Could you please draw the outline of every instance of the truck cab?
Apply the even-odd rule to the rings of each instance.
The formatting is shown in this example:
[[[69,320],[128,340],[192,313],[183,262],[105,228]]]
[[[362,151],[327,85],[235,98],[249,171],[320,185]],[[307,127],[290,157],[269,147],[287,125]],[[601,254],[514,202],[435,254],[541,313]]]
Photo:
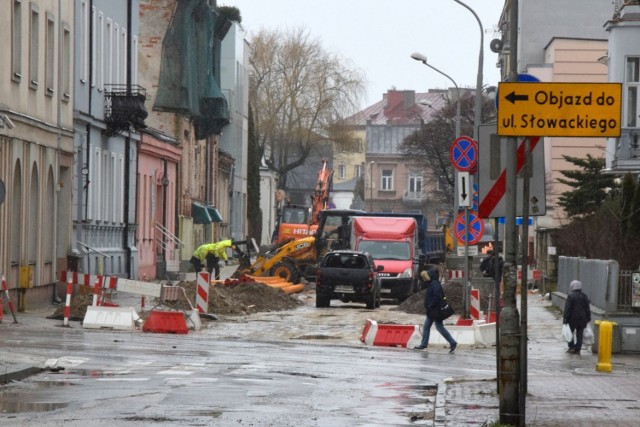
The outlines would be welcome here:
[[[380,273],[381,281],[381,294],[383,298],[393,298],[401,302],[407,299],[416,289],[420,253],[418,243],[418,225],[415,218],[407,217],[375,217],[353,217],[351,221],[351,236],[350,241],[351,249],[370,253],[377,265],[382,265],[385,269]]]

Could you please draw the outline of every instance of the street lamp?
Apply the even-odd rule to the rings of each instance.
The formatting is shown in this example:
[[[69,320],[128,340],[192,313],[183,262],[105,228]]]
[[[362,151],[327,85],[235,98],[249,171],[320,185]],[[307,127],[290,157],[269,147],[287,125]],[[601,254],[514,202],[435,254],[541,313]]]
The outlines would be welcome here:
[[[460,91],[458,86],[456,82],[448,75],[437,68],[431,65],[427,61],[427,57],[420,53],[415,52],[411,54],[411,58],[421,62],[425,65],[430,68],[449,79],[452,82],[456,89],[457,100],[456,117],[455,130],[455,134],[456,140],[460,135],[460,119],[461,115],[460,110]]]
[[[456,118],[456,128],[455,133],[456,139],[460,137],[460,108],[461,100],[459,87],[455,81],[448,75],[432,65],[428,64],[427,57],[422,54],[416,52],[411,54],[411,58],[421,62],[428,67],[449,79],[452,82],[456,89],[457,95]],[[464,247],[465,257],[466,261],[464,265],[464,290],[468,289],[469,272],[468,249],[468,245],[465,241]],[[458,183],[458,176],[456,172],[454,183],[454,215],[458,215],[459,207],[458,196],[459,192]],[[463,319],[469,319],[469,293],[465,291]],[[465,229],[468,228],[468,208],[465,207],[464,211],[465,225]],[[457,249],[456,239],[453,239],[454,249]]]
[[[483,54],[484,32],[481,20],[473,9],[463,2],[459,0],[452,0],[454,1],[467,9],[473,14],[479,25],[480,29],[480,44],[478,66],[475,94],[474,126],[473,135],[474,140],[478,141],[479,126],[482,120],[482,100],[483,70]]]
[[[373,210],[373,171],[372,173],[374,163],[375,163],[372,159],[370,162],[370,192],[369,211],[372,212]]]

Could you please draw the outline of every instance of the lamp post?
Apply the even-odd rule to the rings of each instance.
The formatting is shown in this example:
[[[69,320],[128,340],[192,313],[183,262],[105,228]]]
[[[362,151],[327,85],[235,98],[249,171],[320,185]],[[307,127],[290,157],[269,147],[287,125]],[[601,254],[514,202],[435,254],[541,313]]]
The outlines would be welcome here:
[[[372,159],[370,162],[370,192],[369,207],[369,211],[372,212],[373,210],[373,171],[372,173],[374,163],[375,163]]]
[[[460,137],[460,108],[461,100],[459,87],[455,81],[448,75],[442,71],[428,63],[425,55],[416,52],[416,53],[411,54],[411,58],[421,62],[428,67],[449,79],[452,82],[456,89],[457,97],[455,133],[456,139]],[[469,274],[468,245],[465,241],[464,248],[464,290],[464,304],[463,319],[469,319],[469,306],[470,306],[468,289],[469,285]],[[458,196],[459,192],[458,183],[458,177],[456,172],[454,183],[454,217],[457,216],[459,209]],[[465,226],[466,230],[468,227],[468,209],[466,206],[464,210]],[[457,244],[456,239],[453,239],[454,250],[457,248]]]
[[[474,140],[478,141],[479,126],[482,120],[482,100],[483,70],[483,54],[484,32],[481,21],[475,11],[465,3],[459,0],[452,0],[454,1],[467,9],[473,14],[479,25],[480,31],[480,44],[478,66],[475,94],[474,124],[473,135]]]
[[[411,58],[420,62],[442,75],[449,79],[453,84],[456,89],[457,102],[456,115],[455,130],[455,134],[456,140],[460,135],[460,119],[461,115],[460,110],[460,92],[459,88],[457,84],[450,76],[427,62],[427,57],[420,53],[415,52],[411,54]]]

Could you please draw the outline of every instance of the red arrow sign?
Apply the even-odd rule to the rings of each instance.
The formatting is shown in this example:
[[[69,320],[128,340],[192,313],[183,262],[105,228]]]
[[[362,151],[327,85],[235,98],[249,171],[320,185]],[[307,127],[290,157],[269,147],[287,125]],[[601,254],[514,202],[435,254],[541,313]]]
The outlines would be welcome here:
[[[481,202],[479,208],[479,216],[482,218],[489,218],[496,207],[506,192],[506,169],[504,169],[490,190]],[[525,138],[520,143],[517,149],[516,158],[516,174],[519,173],[524,165],[525,151]],[[532,152],[539,141],[541,137],[530,137],[530,152]]]

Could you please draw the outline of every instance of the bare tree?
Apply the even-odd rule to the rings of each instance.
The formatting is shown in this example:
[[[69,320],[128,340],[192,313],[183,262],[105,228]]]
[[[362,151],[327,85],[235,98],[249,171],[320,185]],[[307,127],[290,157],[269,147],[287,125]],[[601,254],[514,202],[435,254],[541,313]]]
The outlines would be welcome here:
[[[455,179],[455,171],[450,158],[450,148],[455,138],[456,103],[449,100],[447,104],[433,115],[431,120],[423,125],[421,129],[409,136],[402,142],[400,149],[407,158],[417,159],[425,168],[426,181],[434,184],[438,183],[440,191],[434,194],[438,201],[447,206],[453,206]],[[468,92],[461,95],[461,130],[463,135],[473,135],[473,124],[474,94]],[[491,121],[495,114],[495,108],[489,99],[483,99],[483,123]]]
[[[357,111],[359,100],[364,88],[362,73],[335,55],[325,51],[317,39],[312,39],[306,30],[300,29],[285,32],[263,29],[252,39],[252,52],[250,61],[253,68],[250,83],[250,99],[254,114],[258,144],[264,152],[266,166],[280,174],[282,187],[286,188],[286,173],[303,164],[313,150],[323,142],[333,141],[339,146],[353,145],[353,138],[347,127],[342,124],[342,119]]]

